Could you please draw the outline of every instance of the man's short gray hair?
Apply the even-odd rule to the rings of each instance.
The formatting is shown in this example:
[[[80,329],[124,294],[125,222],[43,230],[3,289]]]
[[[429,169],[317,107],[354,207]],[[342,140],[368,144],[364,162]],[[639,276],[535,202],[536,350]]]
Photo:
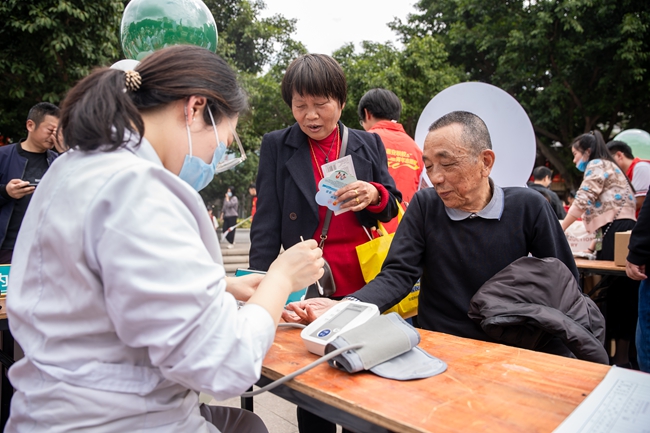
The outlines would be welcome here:
[[[454,111],[443,116],[431,124],[429,128],[429,132],[454,124],[460,124],[462,127],[462,139],[464,143],[474,156],[478,156],[482,150],[492,149],[491,139],[486,125],[480,117],[472,113],[464,111]]]

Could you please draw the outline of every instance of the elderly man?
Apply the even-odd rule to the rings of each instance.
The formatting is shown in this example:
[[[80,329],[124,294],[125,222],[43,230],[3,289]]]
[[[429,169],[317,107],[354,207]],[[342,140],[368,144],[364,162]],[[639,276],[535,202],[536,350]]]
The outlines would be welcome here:
[[[451,112],[433,123],[425,141],[423,156],[426,171],[435,188],[424,189],[416,193],[396,233],[381,273],[371,282],[346,298],[377,304],[382,312],[391,307],[408,294],[417,279],[421,278],[418,319],[422,328],[480,340],[489,340],[488,336],[467,314],[471,298],[486,281],[514,261],[531,253],[534,257],[555,257],[563,261],[577,279],[578,274],[571,251],[556,216],[541,194],[526,188],[499,188],[489,178],[495,159],[487,127],[479,117],[467,112]],[[337,301],[317,298],[288,305],[284,320],[308,322],[316,318]]]

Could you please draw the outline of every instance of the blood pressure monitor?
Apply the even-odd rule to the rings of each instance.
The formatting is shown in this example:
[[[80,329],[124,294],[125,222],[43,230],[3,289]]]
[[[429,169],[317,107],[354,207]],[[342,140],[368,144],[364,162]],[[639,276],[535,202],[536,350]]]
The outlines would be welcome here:
[[[337,304],[301,331],[301,335],[306,347],[310,352],[320,356],[324,355],[325,346],[336,338],[342,333],[354,328],[364,323],[371,318],[379,315],[379,310],[377,306],[369,303],[347,301],[349,302],[341,302]]]

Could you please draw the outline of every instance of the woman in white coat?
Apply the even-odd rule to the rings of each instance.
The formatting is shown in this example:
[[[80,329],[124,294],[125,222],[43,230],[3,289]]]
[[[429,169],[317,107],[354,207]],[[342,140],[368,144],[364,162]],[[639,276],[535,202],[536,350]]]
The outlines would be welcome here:
[[[321,251],[312,239],[285,251],[264,276],[226,278],[215,231],[197,191],[209,183],[228,144],[237,139],[235,130],[239,113],[246,108],[246,98],[232,71],[220,57],[199,47],[175,46],[151,54],[132,71],[99,69],[76,85],[63,103],[61,125],[65,142],[71,149],[51,166],[31,201],[16,244],[7,304],[11,331],[26,355],[8,371],[15,389],[7,431],[166,432],[266,432],[263,423],[252,413],[230,408],[199,407],[198,392],[205,392],[220,400],[239,395],[259,379],[262,361],[271,344],[287,295],[310,284],[322,275]],[[239,311],[236,300],[248,301]]]

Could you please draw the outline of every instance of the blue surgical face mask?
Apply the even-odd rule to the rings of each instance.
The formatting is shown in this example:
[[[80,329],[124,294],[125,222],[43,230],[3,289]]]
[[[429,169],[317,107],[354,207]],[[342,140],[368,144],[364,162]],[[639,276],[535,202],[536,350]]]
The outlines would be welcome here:
[[[186,156],[179,174],[179,177],[185,181],[196,190],[199,191],[206,187],[214,179],[216,167],[223,157],[227,148],[225,143],[219,141],[218,133],[214,119],[210,109],[206,107],[212,122],[216,140],[218,144],[213,156],[212,162],[208,164],[200,158],[192,155],[192,141],[188,122],[187,121],[187,111],[185,110],[187,135],[188,133],[189,152]]]
[[[227,196],[230,197],[232,197],[232,192],[227,192]]]
[[[584,172],[588,164],[588,162],[583,159],[579,159],[581,160],[576,164],[577,169],[582,172]]]

